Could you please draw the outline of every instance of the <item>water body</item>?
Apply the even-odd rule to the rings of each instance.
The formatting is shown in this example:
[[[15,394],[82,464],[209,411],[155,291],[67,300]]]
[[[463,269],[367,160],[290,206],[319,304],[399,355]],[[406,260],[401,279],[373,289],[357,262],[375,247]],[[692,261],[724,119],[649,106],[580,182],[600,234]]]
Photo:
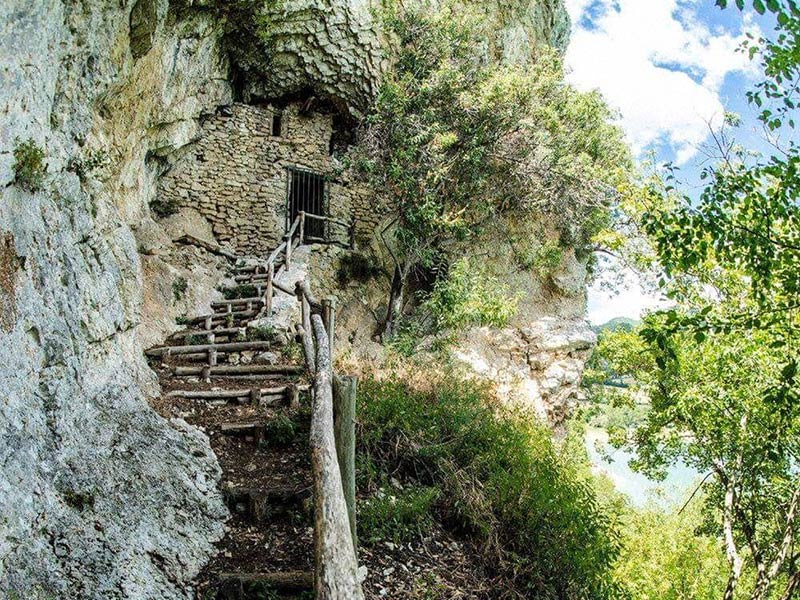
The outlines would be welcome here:
[[[666,507],[685,502],[702,478],[698,472],[684,464],[675,465],[668,472],[667,478],[663,481],[654,481],[639,473],[633,471],[628,464],[636,456],[628,451],[614,449],[608,442],[607,432],[600,429],[588,428],[585,440],[588,454],[595,473],[603,474],[611,480],[618,491],[628,496],[634,506],[641,507],[651,502]]]

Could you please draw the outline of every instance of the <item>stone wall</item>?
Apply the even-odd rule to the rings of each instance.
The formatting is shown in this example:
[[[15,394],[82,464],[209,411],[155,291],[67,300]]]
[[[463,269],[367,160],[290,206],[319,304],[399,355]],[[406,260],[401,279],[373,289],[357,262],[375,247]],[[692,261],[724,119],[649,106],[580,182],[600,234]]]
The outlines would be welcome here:
[[[291,167],[309,170],[325,176],[328,215],[349,223],[355,219],[357,234],[372,232],[380,218],[380,210],[366,189],[350,180],[340,163],[329,151],[333,130],[333,115],[322,113],[301,114],[301,106],[294,103],[281,110],[271,105],[257,106],[234,104],[219,110],[205,121],[201,136],[160,180],[157,205],[196,209],[212,224],[213,233],[219,242],[230,245],[236,252],[259,255],[267,254],[279,244],[287,226],[287,169]],[[338,238],[347,239],[346,228],[332,226],[331,233]],[[280,135],[273,135],[273,118],[280,114]]]

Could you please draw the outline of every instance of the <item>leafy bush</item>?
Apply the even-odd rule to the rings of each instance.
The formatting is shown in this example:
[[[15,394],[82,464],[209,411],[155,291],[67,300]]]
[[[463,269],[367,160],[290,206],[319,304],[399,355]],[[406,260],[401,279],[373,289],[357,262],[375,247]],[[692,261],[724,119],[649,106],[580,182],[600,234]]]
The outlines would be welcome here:
[[[264,443],[269,446],[284,447],[289,445],[294,441],[297,431],[297,425],[292,419],[285,415],[280,415],[266,422],[264,428]]]
[[[83,156],[77,156],[72,158],[69,162],[69,169],[73,171],[83,180],[87,178],[93,171],[108,164],[109,160],[108,153],[104,150],[99,149],[89,151]]]
[[[185,277],[179,275],[172,284],[172,290],[174,299],[176,302],[184,299],[188,288],[188,282]]]
[[[246,337],[247,341],[261,341],[272,342],[276,339],[277,335],[275,328],[270,325],[265,325],[261,326],[256,326],[248,327],[247,330]]]
[[[352,281],[356,281],[360,283],[365,283],[380,276],[382,270],[378,264],[376,258],[359,252],[351,252],[340,256],[336,276],[340,285],[345,285]]]
[[[459,328],[472,325],[489,325],[502,328],[517,310],[518,298],[510,296],[507,288],[495,277],[490,276],[485,270],[477,267],[466,257],[456,262],[445,277],[436,282],[433,290],[424,302],[424,307],[431,311],[439,328]]]
[[[441,493],[437,488],[413,486],[403,490],[381,489],[374,496],[359,503],[358,510],[358,520],[361,539],[368,543],[390,540],[398,544],[405,543],[412,540],[432,525],[433,506]]]
[[[619,539],[611,518],[603,511],[594,493],[586,466],[555,448],[549,429],[534,423],[529,418],[494,409],[487,391],[480,386],[451,376],[425,374],[425,389],[418,389],[396,378],[380,381],[366,378],[359,385],[359,445],[360,485],[367,490],[381,485],[381,473],[392,473],[395,477],[415,481],[418,486],[441,490],[432,515],[443,523],[471,535],[486,552],[487,565],[506,577],[527,598],[609,598],[617,591],[610,572],[619,549]]]
[[[257,296],[258,291],[255,285],[238,285],[231,287],[225,287],[220,290],[226,300],[232,300],[242,298],[252,298]]]
[[[15,182],[23,188],[29,191],[34,192],[40,189],[43,184],[47,169],[44,150],[37,145],[32,138],[22,142],[18,140],[13,153],[15,161],[13,168],[15,177]]]

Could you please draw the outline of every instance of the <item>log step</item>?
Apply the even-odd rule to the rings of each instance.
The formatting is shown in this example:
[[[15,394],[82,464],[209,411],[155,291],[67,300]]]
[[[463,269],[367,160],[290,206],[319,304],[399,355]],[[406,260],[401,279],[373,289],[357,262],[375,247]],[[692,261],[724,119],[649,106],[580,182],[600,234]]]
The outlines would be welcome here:
[[[186,366],[178,365],[173,368],[173,374],[178,377],[193,376],[220,376],[235,377],[245,375],[301,375],[304,371],[304,367],[297,365],[266,365],[253,364],[249,365],[223,365],[210,367],[194,366]]]
[[[256,521],[264,521],[273,519],[279,516],[294,515],[307,513],[308,507],[303,504],[311,497],[311,487],[283,486],[266,489],[228,488],[223,493],[227,505],[231,512],[245,515]]]
[[[210,305],[213,307],[226,307],[232,305],[247,304],[248,302],[255,303],[262,302],[264,301],[263,296],[254,296],[256,297],[237,298],[226,300],[215,301]]]
[[[208,330],[202,329],[190,329],[176,332],[171,335],[169,339],[184,339],[193,336],[205,336],[212,334],[216,336],[229,337],[234,337],[240,334],[245,334],[246,328],[242,327],[235,327],[233,328],[221,328]]]
[[[144,352],[148,356],[164,356],[199,353],[213,351],[220,353],[238,352],[252,350],[268,350],[271,346],[270,342],[262,341],[252,341],[250,342],[233,342],[217,344],[208,344],[173,346],[163,346],[149,349]]]
[[[212,323],[219,322],[225,322],[229,315],[235,319],[243,319],[258,316],[260,311],[254,310],[244,310],[242,311],[233,311],[229,313],[216,313],[195,317],[188,319],[187,323],[191,324],[204,323],[210,316]]]
[[[216,600],[253,600],[273,597],[277,594],[298,593],[313,591],[313,573],[303,571],[289,571],[278,573],[221,573],[217,576],[218,586]]]
[[[223,400],[243,403],[250,402],[254,404],[271,405],[274,401],[289,397],[293,402],[297,393],[306,392],[310,389],[309,385],[288,385],[266,388],[259,387],[248,389],[224,390],[177,390],[169,392],[166,396],[172,398],[194,399],[199,400]]]

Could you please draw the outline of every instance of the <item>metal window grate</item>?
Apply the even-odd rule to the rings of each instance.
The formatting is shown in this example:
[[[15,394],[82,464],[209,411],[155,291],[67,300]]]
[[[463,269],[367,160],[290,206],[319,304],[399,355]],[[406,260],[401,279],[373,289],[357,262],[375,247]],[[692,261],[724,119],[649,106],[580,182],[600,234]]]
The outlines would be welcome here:
[[[325,179],[323,175],[304,169],[289,167],[287,171],[287,217],[286,226],[288,231],[300,211],[322,216],[328,216]],[[326,239],[327,232],[326,222],[316,219],[307,219],[305,227],[306,236],[322,239]]]

